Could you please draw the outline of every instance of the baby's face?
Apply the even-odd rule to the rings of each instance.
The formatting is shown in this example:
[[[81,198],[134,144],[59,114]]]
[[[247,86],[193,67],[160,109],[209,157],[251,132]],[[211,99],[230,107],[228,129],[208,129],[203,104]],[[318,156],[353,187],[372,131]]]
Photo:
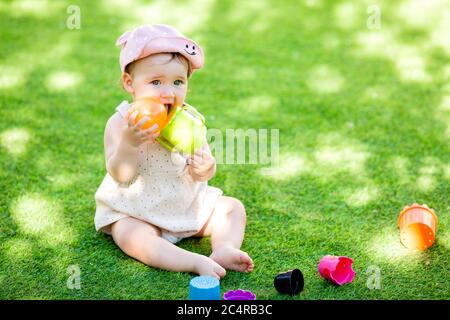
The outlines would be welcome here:
[[[188,67],[176,58],[172,58],[171,54],[155,54],[137,61],[134,65],[129,80],[125,75],[123,79],[125,89],[132,94],[134,100],[150,97],[160,99],[161,103],[165,104],[169,108],[175,105],[179,106],[183,104],[187,92],[188,82],[187,77]]]

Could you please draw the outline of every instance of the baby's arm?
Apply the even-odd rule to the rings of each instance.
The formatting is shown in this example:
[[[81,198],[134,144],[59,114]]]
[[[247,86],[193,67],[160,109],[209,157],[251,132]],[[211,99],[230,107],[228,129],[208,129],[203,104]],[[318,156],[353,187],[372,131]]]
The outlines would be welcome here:
[[[104,141],[106,165],[107,172],[119,183],[126,183],[132,180],[135,176],[137,172],[138,154],[138,149],[141,144],[157,136],[154,132],[157,128],[157,124],[146,130],[140,130],[148,119],[147,117],[143,117],[135,126],[134,124],[135,114],[130,118],[128,122],[121,117],[117,112],[108,121],[105,130]]]

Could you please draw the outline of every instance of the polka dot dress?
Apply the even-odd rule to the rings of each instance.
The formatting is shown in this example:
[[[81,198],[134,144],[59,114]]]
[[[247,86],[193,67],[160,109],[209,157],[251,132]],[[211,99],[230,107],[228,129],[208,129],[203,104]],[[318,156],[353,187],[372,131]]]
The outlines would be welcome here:
[[[96,204],[95,223],[96,230],[110,234],[111,224],[123,218],[131,216],[150,223],[160,228],[167,239],[177,239],[172,243],[182,238],[192,236],[202,228],[212,213],[217,198],[223,194],[222,190],[207,185],[207,182],[193,181],[189,174],[185,159],[178,153],[172,153],[163,147],[158,142],[154,141],[142,144],[139,148],[138,172],[135,178],[127,184],[117,182],[107,173],[95,195]],[[125,119],[130,105],[127,101],[123,101],[116,109]],[[206,143],[204,148],[209,149]]]

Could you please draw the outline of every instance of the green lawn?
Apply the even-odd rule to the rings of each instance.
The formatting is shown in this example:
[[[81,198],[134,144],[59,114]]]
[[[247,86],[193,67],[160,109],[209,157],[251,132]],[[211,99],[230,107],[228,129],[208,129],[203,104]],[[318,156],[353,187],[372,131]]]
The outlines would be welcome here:
[[[248,224],[243,249],[253,257],[256,269],[250,275],[230,271],[221,282],[222,291],[240,288],[254,291],[259,299],[448,299],[450,180],[450,61],[449,20],[443,17],[450,9],[446,1],[430,1],[422,8],[417,1],[377,1],[381,9],[381,29],[373,30],[366,27],[367,8],[374,1],[219,1],[209,0],[148,2],[141,0],[115,1],[0,1],[0,95],[0,299],[186,299],[192,274],[167,272],[148,267],[124,255],[108,236],[95,232],[93,221],[95,209],[94,194],[104,176],[103,137],[104,126],[117,104],[128,97],[119,85],[118,49],[114,45],[116,38],[130,26],[159,22],[171,24],[202,45],[206,54],[206,66],[192,77],[187,101],[198,108],[206,117],[208,128],[280,129],[280,167],[269,169],[270,175],[261,174],[262,165],[221,164],[210,184],[241,200],[247,208]],[[419,253],[410,252],[400,244],[396,219],[403,207],[414,202],[425,203],[436,210],[440,220],[435,244],[429,250]],[[353,283],[338,288],[320,278],[316,268],[320,258],[327,254],[351,256],[357,274]],[[276,273],[293,268],[301,269],[305,277],[305,291],[293,298],[278,294],[272,285]],[[180,247],[206,255],[210,254],[210,239],[183,239]],[[66,28],[67,8],[72,3],[81,8],[81,30]],[[81,272],[81,289],[70,290],[66,284],[70,265],[77,265]],[[369,290],[367,282],[374,273],[366,271],[370,268],[380,268],[380,289]]]

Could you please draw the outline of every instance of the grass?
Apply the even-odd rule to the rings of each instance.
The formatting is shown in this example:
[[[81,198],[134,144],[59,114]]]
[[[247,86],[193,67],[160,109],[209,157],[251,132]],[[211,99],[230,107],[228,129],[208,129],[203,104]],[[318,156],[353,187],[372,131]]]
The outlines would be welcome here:
[[[95,209],[94,195],[105,173],[103,153],[103,132],[106,121],[120,101],[129,98],[119,87],[118,49],[114,47],[115,40],[129,26],[159,22],[175,25],[203,46],[206,53],[206,66],[191,78],[188,101],[206,115],[208,128],[280,129],[280,168],[272,168],[269,175],[261,174],[262,165],[242,165],[220,164],[211,185],[220,187],[226,195],[237,197],[247,206],[248,224],[243,249],[250,253],[257,266],[252,274],[230,272],[221,282],[222,291],[239,288],[251,290],[261,299],[448,299],[450,156],[449,140],[450,136],[450,64],[444,2],[435,1],[424,9],[407,1],[378,1],[382,11],[381,30],[369,30],[366,25],[368,1],[353,2],[316,0],[304,1],[194,1],[190,2],[129,0],[122,8],[113,1],[76,1],[81,10],[81,30],[69,30],[65,26],[69,1],[36,1],[3,1],[0,5],[1,27],[0,58],[0,139],[0,299],[185,299],[192,274],[168,272],[150,268],[124,255],[108,236],[95,232],[93,221]],[[412,253],[400,245],[396,217],[404,206],[414,202],[427,203],[440,217],[436,243],[426,252]],[[326,253],[353,257],[356,277],[353,283],[339,288],[321,279],[317,272],[317,263]],[[299,296],[291,297],[278,294],[272,285],[276,273],[299,267],[305,276],[305,289]],[[182,248],[209,255],[210,239],[185,239],[179,244]],[[72,264],[81,270],[81,290],[71,290],[67,286]],[[368,289],[377,267],[380,272],[380,288],[373,290]]]

